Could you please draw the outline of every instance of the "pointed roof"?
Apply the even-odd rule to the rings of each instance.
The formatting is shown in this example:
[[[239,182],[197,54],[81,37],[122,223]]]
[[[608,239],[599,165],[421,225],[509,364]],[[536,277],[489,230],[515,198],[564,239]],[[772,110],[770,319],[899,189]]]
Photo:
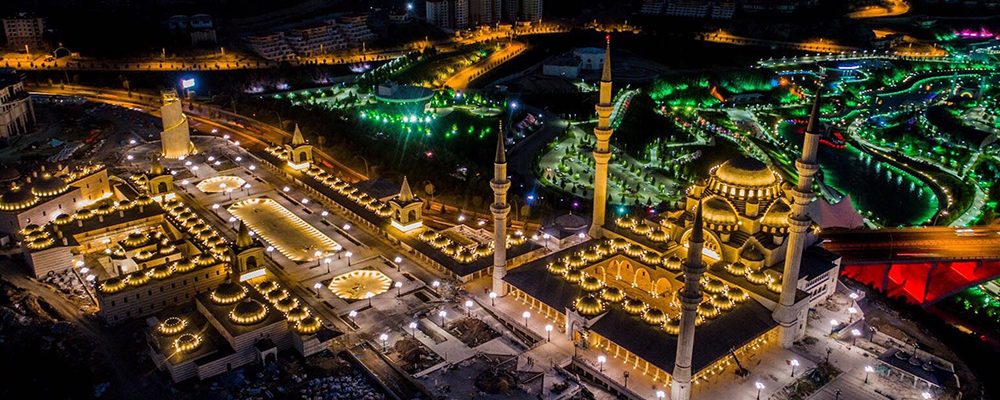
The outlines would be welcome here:
[[[505,133],[503,127],[503,123],[501,119],[499,127],[497,138],[497,142],[495,158],[495,164],[502,164],[506,163],[505,148],[504,143],[505,137]]]
[[[306,142],[301,132],[298,124],[296,123],[291,142],[291,146],[298,146],[306,144]]]
[[[250,235],[249,230],[245,224],[241,219],[238,228],[238,234],[236,240],[236,246],[241,249],[249,247],[253,245],[254,241]]]
[[[605,82],[611,82],[612,78],[611,71],[611,60],[610,33],[606,37],[606,46],[603,65],[602,78],[601,80]]]
[[[689,241],[693,241],[699,243],[704,243],[703,226],[703,206],[701,200],[699,202],[694,219],[691,237],[690,236]]]
[[[150,171],[151,175],[155,176],[159,176],[164,174],[164,168],[158,156],[151,161],[150,166]]]
[[[818,127],[818,122],[820,113],[819,109],[820,101],[822,94],[822,85],[816,91],[813,103],[811,109],[808,124],[805,131],[806,134],[815,134]]]
[[[405,203],[409,202],[414,200],[414,196],[412,192],[406,176],[405,175],[398,196],[398,201]]]

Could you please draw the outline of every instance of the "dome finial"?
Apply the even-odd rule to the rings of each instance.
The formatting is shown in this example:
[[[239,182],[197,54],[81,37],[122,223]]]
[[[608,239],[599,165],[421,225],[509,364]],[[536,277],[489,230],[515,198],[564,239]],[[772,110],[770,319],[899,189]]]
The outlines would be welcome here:
[[[497,142],[495,158],[495,164],[502,164],[506,163],[505,148],[504,143],[505,139],[505,135],[502,118],[499,123],[499,128],[497,138]]]

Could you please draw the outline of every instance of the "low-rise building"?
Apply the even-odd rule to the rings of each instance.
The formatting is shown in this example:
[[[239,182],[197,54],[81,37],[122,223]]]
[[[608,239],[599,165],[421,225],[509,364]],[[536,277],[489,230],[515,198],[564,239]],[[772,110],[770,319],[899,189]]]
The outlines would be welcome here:
[[[46,225],[64,214],[71,214],[98,201],[111,197],[113,193],[107,171],[102,165],[88,164],[74,167],[66,167],[62,166],[48,167],[43,166],[20,179],[9,183],[0,192],[0,233],[17,237],[24,236],[20,233],[32,226],[36,227]]]
[[[45,23],[44,18],[28,13],[19,13],[19,14],[3,18],[2,21],[7,48],[14,50],[23,50],[27,47],[29,50],[36,49],[42,49],[47,46],[44,39]]]
[[[264,59],[272,61],[288,61],[293,60],[297,57],[295,53],[286,41],[284,32],[273,32],[271,33],[266,33],[249,36],[245,38],[246,43],[253,52]]]

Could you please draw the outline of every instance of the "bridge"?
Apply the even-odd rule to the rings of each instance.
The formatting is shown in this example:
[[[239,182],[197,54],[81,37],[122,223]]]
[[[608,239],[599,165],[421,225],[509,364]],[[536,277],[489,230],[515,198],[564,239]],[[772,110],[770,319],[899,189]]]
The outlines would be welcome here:
[[[825,248],[842,256],[841,275],[872,287],[890,297],[896,298],[900,297],[912,304],[928,306],[968,288],[1000,277],[1000,227],[949,228],[945,227],[928,227],[924,228],[889,229],[873,231],[841,230],[827,230],[820,235]]]

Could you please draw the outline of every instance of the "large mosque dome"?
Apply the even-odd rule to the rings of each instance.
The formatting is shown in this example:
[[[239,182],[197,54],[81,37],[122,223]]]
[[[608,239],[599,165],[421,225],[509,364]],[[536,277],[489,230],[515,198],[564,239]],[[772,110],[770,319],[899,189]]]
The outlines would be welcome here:
[[[737,186],[741,186],[760,187],[773,185],[779,183],[780,179],[767,165],[755,159],[747,157],[738,157],[725,162],[714,171],[713,177],[722,182]]]

